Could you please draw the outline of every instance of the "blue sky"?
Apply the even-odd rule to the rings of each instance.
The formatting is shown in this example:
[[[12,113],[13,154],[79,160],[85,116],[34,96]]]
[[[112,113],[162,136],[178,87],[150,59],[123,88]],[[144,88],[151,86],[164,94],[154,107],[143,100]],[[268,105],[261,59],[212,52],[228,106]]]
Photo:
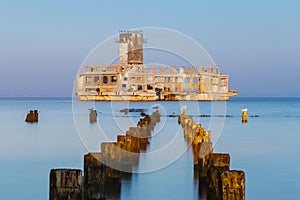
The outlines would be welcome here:
[[[267,0],[261,1],[257,0],[247,1],[230,0],[190,1],[130,1],[110,1],[90,0],[84,1],[32,0],[22,1],[0,1],[0,89],[0,96],[71,96],[75,76],[80,65],[89,51],[102,41],[121,30],[139,27],[160,27],[173,29],[188,35],[201,44],[210,54],[223,73],[230,74],[230,88],[239,90],[240,96],[300,96],[300,82],[298,77],[300,73],[300,2],[296,0],[279,0],[275,1]]]

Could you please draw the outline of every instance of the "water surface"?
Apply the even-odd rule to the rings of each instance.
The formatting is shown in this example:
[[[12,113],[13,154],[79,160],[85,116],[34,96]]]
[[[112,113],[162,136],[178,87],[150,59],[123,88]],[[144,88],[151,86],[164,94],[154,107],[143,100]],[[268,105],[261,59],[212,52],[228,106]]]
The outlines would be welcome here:
[[[107,140],[116,141],[116,134],[123,134],[130,126],[134,126],[139,118],[138,113],[130,113],[128,118],[117,111],[124,106],[144,108],[151,112],[151,108],[157,104],[165,114],[178,113],[180,106],[186,102],[133,102],[126,104],[121,103],[99,102],[95,104],[83,102],[75,103],[75,115],[72,111],[72,100],[68,98],[0,98],[0,117],[1,125],[0,158],[1,162],[0,169],[0,199],[48,199],[49,185],[49,172],[51,168],[83,168],[83,155],[89,151],[99,151],[100,145],[97,140],[88,138],[103,137],[103,131]],[[224,104],[226,114],[231,116],[225,118],[224,125],[221,133],[214,138],[215,143],[214,152],[228,152],[231,156],[231,169],[238,169],[246,171],[246,199],[298,199],[300,192],[300,176],[299,172],[300,158],[298,154],[300,147],[299,123],[300,119],[300,98],[232,98],[229,102],[225,103],[212,104],[208,102],[199,102],[187,103],[188,113],[193,115],[204,114],[210,114],[213,108],[221,107],[220,113],[224,112]],[[164,117],[161,123],[157,125],[155,134],[148,149],[151,152],[159,151],[166,146],[170,149],[150,159],[145,156],[140,159],[140,168],[149,170],[165,166],[173,160],[173,155],[183,155],[171,164],[159,170],[153,172],[134,174],[130,180],[123,180],[120,197],[122,199],[199,199],[198,183],[194,176],[191,150],[186,148],[181,128],[177,123],[177,118]],[[29,109],[40,109],[40,122],[36,124],[28,124],[23,122]],[[222,125],[223,120],[217,119],[194,117],[195,120],[199,122],[207,129]],[[88,106],[92,106],[101,112],[98,124],[89,124],[88,119]],[[241,123],[240,110],[247,107],[250,115],[259,115],[259,118],[249,118],[249,122],[245,125]],[[73,113],[76,119],[74,124]],[[173,144],[168,146],[171,140]]]

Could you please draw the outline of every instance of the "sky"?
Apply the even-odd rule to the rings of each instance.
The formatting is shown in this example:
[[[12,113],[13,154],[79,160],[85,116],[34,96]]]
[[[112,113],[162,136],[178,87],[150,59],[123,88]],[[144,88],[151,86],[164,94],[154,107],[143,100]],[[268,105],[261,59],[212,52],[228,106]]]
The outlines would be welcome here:
[[[231,89],[237,89],[240,96],[300,96],[300,83],[299,79],[300,69],[300,0],[254,0],[250,1],[230,0],[209,0],[181,1],[175,0],[169,1],[157,0],[145,1],[135,0],[117,1],[88,0],[82,1],[40,0],[7,0],[0,3],[0,96],[72,96],[74,80],[81,64],[90,51],[101,42],[122,30],[144,27],[160,27],[176,30],[191,37],[205,48],[217,65],[221,66],[221,72],[230,76],[229,84]]]

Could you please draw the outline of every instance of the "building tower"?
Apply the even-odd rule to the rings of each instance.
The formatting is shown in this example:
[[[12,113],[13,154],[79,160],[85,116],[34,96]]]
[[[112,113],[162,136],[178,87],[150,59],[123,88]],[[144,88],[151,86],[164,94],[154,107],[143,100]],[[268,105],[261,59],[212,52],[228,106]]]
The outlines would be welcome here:
[[[116,41],[120,43],[120,64],[121,66],[134,65],[142,65],[143,63],[143,43],[145,43],[145,41],[143,38],[143,33],[140,31],[120,31],[119,35],[119,39],[120,40]]]

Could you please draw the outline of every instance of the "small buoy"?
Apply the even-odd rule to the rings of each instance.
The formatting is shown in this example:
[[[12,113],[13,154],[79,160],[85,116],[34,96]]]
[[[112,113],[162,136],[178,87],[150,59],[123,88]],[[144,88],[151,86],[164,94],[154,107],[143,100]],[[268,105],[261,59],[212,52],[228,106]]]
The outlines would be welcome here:
[[[245,123],[243,124],[247,123],[248,119],[248,113],[247,109],[243,109],[241,110],[242,112],[242,123]]]

